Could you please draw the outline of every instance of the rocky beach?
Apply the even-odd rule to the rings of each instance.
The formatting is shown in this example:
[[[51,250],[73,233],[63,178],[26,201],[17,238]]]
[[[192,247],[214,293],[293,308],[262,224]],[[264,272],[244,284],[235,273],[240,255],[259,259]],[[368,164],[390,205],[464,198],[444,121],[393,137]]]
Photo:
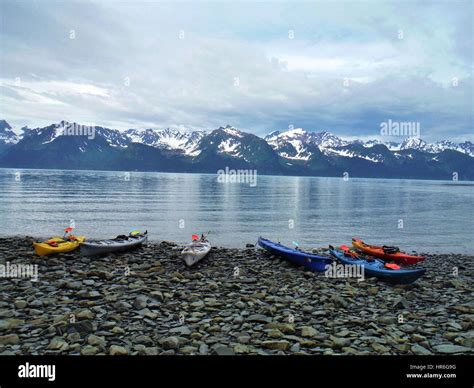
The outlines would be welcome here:
[[[35,264],[38,270],[37,282],[27,278],[0,278],[0,355],[216,355],[249,354],[266,355],[287,354],[330,355],[334,354],[387,355],[473,354],[474,339],[473,257],[459,254],[441,255],[425,254],[427,258],[421,265],[428,272],[412,285],[394,286],[370,277],[359,283],[356,279],[330,279],[321,274],[307,272],[251,246],[241,249],[213,248],[209,256],[192,268],[187,268],[179,256],[180,247],[170,242],[152,243],[131,252],[97,258],[81,257],[78,251],[50,257],[36,257],[32,245],[34,238],[0,238],[0,265]]]

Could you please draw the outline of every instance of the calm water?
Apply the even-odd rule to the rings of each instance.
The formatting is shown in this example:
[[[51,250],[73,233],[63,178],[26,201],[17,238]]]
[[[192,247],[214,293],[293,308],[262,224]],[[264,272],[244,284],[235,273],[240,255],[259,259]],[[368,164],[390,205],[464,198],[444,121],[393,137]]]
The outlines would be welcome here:
[[[211,230],[210,240],[217,246],[242,247],[246,243],[255,243],[259,234],[289,244],[294,240],[304,247],[325,246],[329,244],[350,243],[351,236],[358,236],[370,242],[400,245],[407,250],[451,252],[466,253],[474,250],[473,234],[474,230],[474,186],[469,184],[434,181],[359,179],[296,177],[259,176],[257,187],[251,187],[247,184],[218,183],[215,175],[195,174],[131,173],[129,181],[123,172],[114,172],[0,169],[0,236],[20,235],[47,236],[58,234],[74,219],[77,233],[96,238],[117,236],[136,228],[148,230],[152,241],[170,240],[178,242],[188,242],[192,234]],[[400,219],[404,228],[398,228]],[[20,172],[19,178],[14,174]]]

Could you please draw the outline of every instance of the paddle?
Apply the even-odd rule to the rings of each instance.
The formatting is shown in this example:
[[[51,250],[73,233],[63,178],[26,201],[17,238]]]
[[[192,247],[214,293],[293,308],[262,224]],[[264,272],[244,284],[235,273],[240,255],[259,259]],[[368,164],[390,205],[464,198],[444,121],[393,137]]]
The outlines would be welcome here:
[[[67,234],[71,232],[74,228],[70,226],[66,228],[65,228],[64,232],[63,239],[66,239]]]
[[[298,242],[294,241],[292,241],[292,244],[295,245],[295,249],[298,250],[300,250]]]
[[[67,240],[66,242],[67,236],[67,234],[71,232],[74,228],[70,226],[64,229],[64,233],[62,237],[63,240],[66,240],[64,241],[57,241],[49,240],[45,241],[45,243],[53,247],[57,247],[59,244],[63,244],[68,242]],[[71,235],[69,238],[72,239],[75,237]]]
[[[199,241],[197,240],[201,239],[201,241],[207,241],[207,237],[211,234],[211,231],[206,232],[208,233],[202,233],[200,239],[198,234],[192,234],[192,241]]]
[[[344,245],[341,245],[340,248],[344,253],[344,254],[349,256],[353,258],[357,258],[358,256],[355,252],[351,251],[351,250],[348,246]]]

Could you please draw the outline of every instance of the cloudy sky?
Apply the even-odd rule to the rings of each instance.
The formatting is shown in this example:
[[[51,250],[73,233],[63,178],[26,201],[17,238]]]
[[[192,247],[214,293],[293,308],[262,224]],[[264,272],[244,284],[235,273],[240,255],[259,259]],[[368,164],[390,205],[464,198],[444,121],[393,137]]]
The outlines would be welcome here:
[[[328,130],[342,136],[375,137],[380,133],[380,123],[388,120],[420,122],[421,137],[431,141],[446,138],[454,140],[474,139],[473,118],[473,1],[428,2],[271,2],[217,1],[196,3],[85,1],[0,1],[1,12],[0,39],[0,116],[16,126],[39,126],[65,120],[122,129],[176,127],[190,129],[212,129],[228,124],[259,135],[291,126],[314,130]]]

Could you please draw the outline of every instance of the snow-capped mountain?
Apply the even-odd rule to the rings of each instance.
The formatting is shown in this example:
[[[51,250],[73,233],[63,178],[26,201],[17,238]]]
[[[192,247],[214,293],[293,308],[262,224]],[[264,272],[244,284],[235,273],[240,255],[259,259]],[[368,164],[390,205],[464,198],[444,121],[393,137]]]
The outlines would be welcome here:
[[[273,172],[277,170],[278,161],[278,157],[271,147],[265,140],[258,136],[241,131],[229,125],[225,127],[221,127],[211,132],[202,138],[197,145],[196,162],[210,169],[215,166],[232,164],[235,168],[254,167],[260,166],[262,171]]]
[[[187,155],[196,155],[196,146],[201,139],[206,135],[206,131],[181,132],[177,130],[169,129],[160,130],[148,129],[142,130],[130,129],[124,132],[114,129],[98,126],[90,126],[64,121],[39,128],[32,128],[24,127],[22,136],[16,135],[5,120],[0,121],[0,143],[9,144],[16,144],[23,138],[30,138],[41,144],[47,144],[52,142],[61,136],[67,136],[71,133],[86,137],[90,139],[97,137],[104,139],[111,147],[122,148],[126,148],[132,143],[138,143],[158,148],[178,151],[182,151]]]
[[[63,128],[61,123],[55,123],[57,124],[52,124],[46,127],[42,127],[34,128],[25,127],[21,139],[23,141],[29,141],[30,139],[36,143],[42,144],[46,144],[51,142],[58,138],[62,133]]]
[[[206,135],[206,131],[181,132],[177,130],[168,128],[163,130],[158,130],[148,129],[141,131],[133,129],[129,129],[125,133],[130,142],[139,143],[158,148],[173,150],[178,150],[183,152],[187,155],[195,156],[199,153],[196,147],[199,141]]]
[[[16,134],[13,130],[13,129],[8,122],[4,120],[0,120],[0,144],[12,144],[10,145],[16,144],[20,140],[20,136]]]
[[[431,144],[417,138],[409,138],[399,143],[377,139],[370,140],[344,139],[326,131],[314,132],[298,128],[283,132],[274,131],[263,138],[228,125],[211,131],[182,131],[174,129],[157,130],[153,129],[138,130],[134,129],[123,131],[97,126],[90,127],[64,121],[40,128],[23,128],[23,133],[18,135],[5,120],[0,120],[0,167],[95,169],[191,172],[213,172],[226,167],[237,169],[243,168],[256,169],[263,174],[338,176],[347,171],[353,176],[422,178],[431,179],[450,179],[453,171],[459,172],[460,179],[474,179],[474,146],[472,142],[455,143],[450,141],[441,141]]]
[[[470,142],[471,141],[466,141],[462,143],[456,143],[446,140],[442,140],[444,141],[439,141],[431,145],[429,152],[436,153],[441,152],[445,150],[453,150],[467,154],[474,157],[474,143]]]
[[[279,155],[288,159],[307,160],[312,156],[311,147],[314,146],[318,147],[320,151],[327,155],[333,155],[338,154],[350,157],[354,157],[358,154],[352,151],[339,149],[352,144],[359,144],[365,148],[369,148],[379,145],[384,145],[391,151],[397,151],[413,149],[424,152],[433,153],[437,153],[447,150],[454,150],[468,155],[474,157],[474,150],[473,143],[469,141],[459,144],[448,141],[441,141],[432,144],[416,137],[408,138],[399,143],[392,141],[383,142],[377,139],[365,140],[345,140],[327,131],[317,132],[310,132],[299,128],[282,132],[278,131],[274,131],[267,135],[265,139]]]
[[[106,141],[111,147],[124,148],[129,145],[131,141],[127,135],[123,132],[113,129],[111,129],[99,126],[94,126],[93,129],[94,137],[101,137],[106,140]]]
[[[454,143],[454,142],[445,140],[434,143],[428,143],[423,140],[419,138],[407,138],[401,143],[390,143],[390,146],[386,144],[390,150],[394,151],[407,150],[412,149],[430,153],[437,153],[442,152],[446,150],[452,150],[467,154],[468,155],[474,157],[474,145],[472,142],[468,141],[461,143]]]
[[[321,151],[324,149],[329,149],[343,146],[348,144],[348,142],[326,131],[320,132],[310,132],[300,128],[298,128],[283,132],[275,131],[266,136],[265,139],[270,146],[281,156],[289,159],[304,160],[308,160],[314,152],[314,147],[318,147]]]
[[[459,143],[455,149],[456,150],[467,154],[473,157],[474,157],[474,143],[473,143],[470,141],[466,141],[462,143]]]

